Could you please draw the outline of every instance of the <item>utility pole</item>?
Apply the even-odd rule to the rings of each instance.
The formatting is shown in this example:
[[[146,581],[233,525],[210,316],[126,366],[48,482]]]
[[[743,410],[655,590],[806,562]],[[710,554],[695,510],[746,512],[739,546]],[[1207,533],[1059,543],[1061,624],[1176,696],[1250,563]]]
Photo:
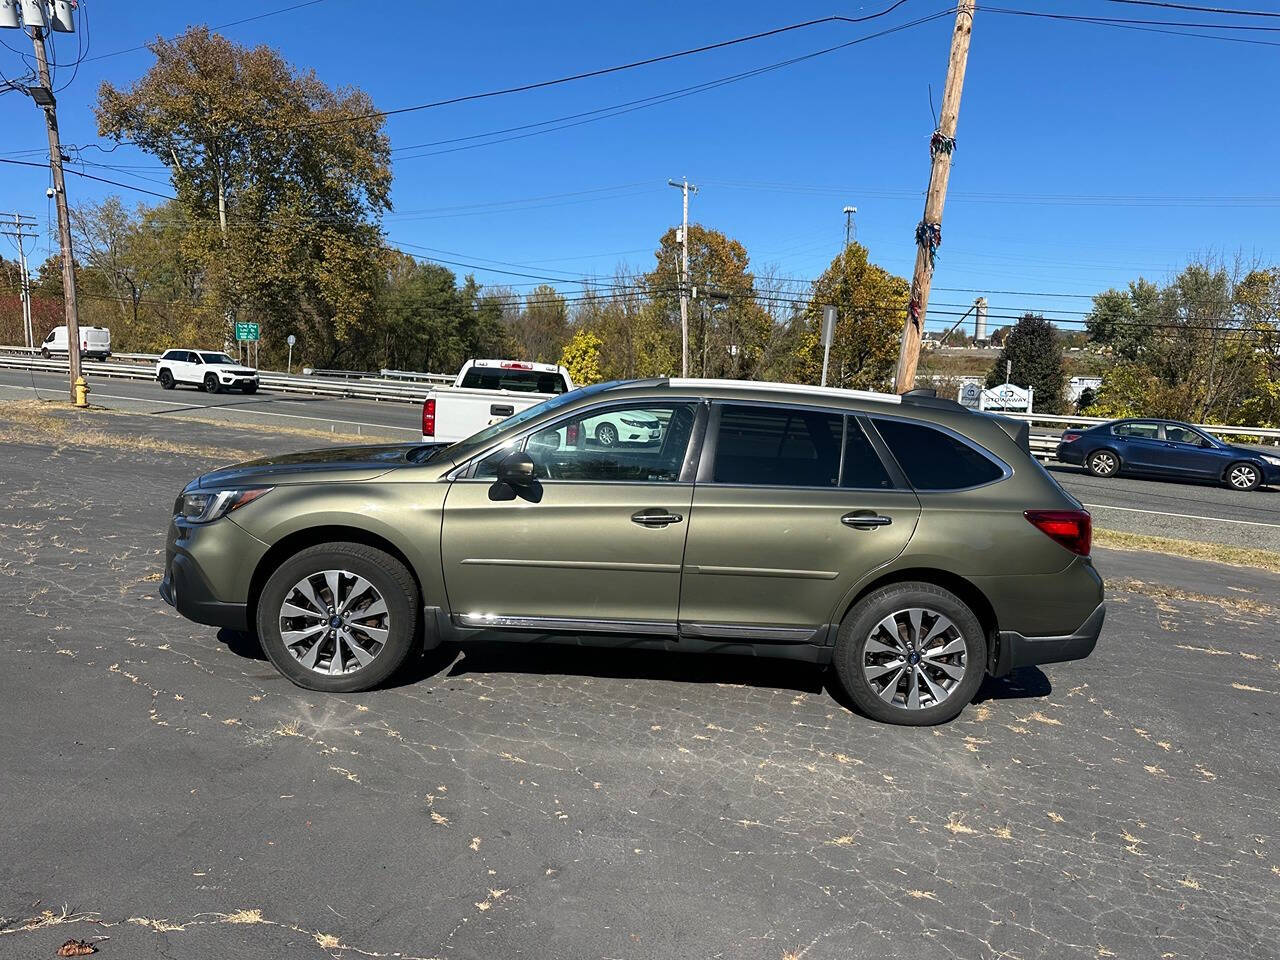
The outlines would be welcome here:
[[[975,5],[974,0],[959,0],[939,123],[930,140],[932,167],[923,218],[916,230],[917,255],[913,274],[908,312],[903,332],[895,382],[897,393],[904,393],[913,388],[923,332],[937,248],[941,243],[941,221],[951,165],[961,96],[969,49]]]
[[[34,230],[36,223],[34,219],[13,212],[12,229],[0,230],[0,234],[15,238],[18,252],[20,275],[20,295],[24,327],[25,345],[29,348],[34,347],[34,337],[29,272],[24,247],[24,238],[29,237],[35,238]]]
[[[682,345],[682,377],[688,377],[689,361],[689,339],[688,316],[689,285],[688,248],[688,213],[690,192],[697,193],[697,187],[688,183],[686,177],[679,182],[668,180],[669,185],[682,190],[683,204],[682,227],[680,237],[682,248],[681,277],[680,281]]]
[[[56,102],[52,90],[44,41],[44,30],[38,26],[32,26],[32,36],[41,88],[34,88],[33,98],[44,110],[47,122],[50,157],[61,246],[66,326],[68,330],[69,391],[72,402],[77,402],[77,382],[81,377],[80,342],[71,232],[63,171],[63,162],[56,113]]]
[[[846,206],[842,209],[846,219],[845,230],[845,250],[849,247],[856,233],[854,229],[853,218],[857,211],[857,208],[853,206]]]

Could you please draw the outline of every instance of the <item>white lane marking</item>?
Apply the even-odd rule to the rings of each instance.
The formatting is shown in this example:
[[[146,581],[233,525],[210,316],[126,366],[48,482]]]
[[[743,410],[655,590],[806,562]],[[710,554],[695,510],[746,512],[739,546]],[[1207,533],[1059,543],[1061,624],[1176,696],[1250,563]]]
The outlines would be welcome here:
[[[1083,504],[1090,509],[1115,510],[1175,518],[1203,520],[1211,522],[1258,526],[1272,528],[1280,528],[1280,524],[1196,515],[1182,514],[1098,504]]]
[[[225,410],[231,413],[246,416],[260,416],[277,417],[347,425],[366,426],[377,429],[394,430],[413,433],[421,436],[421,429],[357,421],[341,420],[322,417],[313,417],[256,410],[243,410],[232,404],[183,404],[179,402],[140,397],[102,394],[94,390],[92,395],[101,399],[114,399],[135,402],[158,404],[169,406],[173,408],[170,412],[185,412],[209,410]],[[2,388],[51,392],[50,388],[35,388],[19,385],[0,384]]]

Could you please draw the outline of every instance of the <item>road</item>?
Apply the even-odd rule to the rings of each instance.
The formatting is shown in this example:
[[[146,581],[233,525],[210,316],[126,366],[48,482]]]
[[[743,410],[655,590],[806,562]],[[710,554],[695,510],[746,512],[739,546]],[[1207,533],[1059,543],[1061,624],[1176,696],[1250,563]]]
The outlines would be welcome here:
[[[448,649],[421,659],[386,689],[349,696],[303,692],[280,678],[251,639],[182,621],[155,594],[172,495],[228,441],[283,450],[316,440],[195,422],[163,422],[165,445],[131,443],[154,417],[99,417],[98,433],[78,445],[51,427],[72,414],[38,411],[51,428],[0,440],[0,591],[6,603],[0,651],[0,960],[50,957],[67,938],[95,940],[102,960],[330,958],[668,958],[914,960],[1011,957],[1050,960],[1176,956],[1271,960],[1280,936],[1280,831],[1274,813],[1280,805],[1280,648],[1273,633],[1280,576],[1150,554],[1097,552],[1112,604],[1101,643],[1091,658],[987,681],[959,721],[935,729],[888,728],[849,712],[813,665],[726,657],[503,645]]]
[[[1103,480],[1089,476],[1082,469],[1061,465],[1049,467],[1058,480],[1093,512],[1098,526],[1117,530],[1280,551],[1280,491],[1270,489],[1245,493],[1213,485],[1178,484],[1124,477]],[[95,385],[91,400],[104,407],[171,418],[189,416],[321,430],[414,440],[420,436],[420,410],[417,404],[303,397],[296,394],[207,394],[187,387],[166,393],[155,383],[100,379]],[[55,375],[0,369],[0,397],[61,396],[65,381]]]

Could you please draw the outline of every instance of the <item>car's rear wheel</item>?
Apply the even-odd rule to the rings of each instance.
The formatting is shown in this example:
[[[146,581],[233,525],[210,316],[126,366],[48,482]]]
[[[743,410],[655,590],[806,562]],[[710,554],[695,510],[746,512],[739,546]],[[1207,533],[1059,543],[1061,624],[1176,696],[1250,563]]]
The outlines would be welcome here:
[[[888,585],[869,594],[847,614],[840,627],[833,662],[842,685],[858,709],[874,719],[893,724],[922,726],[946,722],[958,715],[975,694],[985,673],[986,643],[983,628],[972,610],[955,594],[931,583],[908,582]]]
[[[1095,451],[1086,458],[1085,465],[1088,472],[1095,476],[1106,478],[1115,476],[1120,466],[1119,458],[1113,451],[1103,449]]]
[[[614,445],[618,442],[618,431],[616,427],[609,423],[602,423],[597,428],[595,432],[595,437],[597,441],[601,446],[610,447]]]
[[[1231,465],[1226,472],[1225,476],[1228,486],[1236,490],[1249,491],[1256,489],[1261,484],[1261,471],[1255,466],[1246,462],[1239,462]]]
[[[47,360],[51,358],[51,353],[47,347],[42,347],[40,352],[42,358]]]
[[[174,389],[176,384],[172,374],[168,369],[164,369],[159,372],[158,378],[159,382],[163,389],[168,390]]]
[[[258,603],[256,621],[263,648],[275,666],[292,682],[307,689],[335,692],[352,692],[370,689],[385,681],[400,666],[414,644],[419,606],[418,589],[409,571],[399,560],[383,551],[358,543],[333,543],[306,548],[284,562],[267,580]]]
[[[203,380],[204,390],[209,393],[220,393],[222,389],[216,374],[208,373]]]

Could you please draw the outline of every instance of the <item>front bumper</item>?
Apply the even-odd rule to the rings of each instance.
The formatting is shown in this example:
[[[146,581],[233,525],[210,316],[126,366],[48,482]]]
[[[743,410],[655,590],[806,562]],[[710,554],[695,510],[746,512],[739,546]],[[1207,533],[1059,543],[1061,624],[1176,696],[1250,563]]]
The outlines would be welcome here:
[[[248,599],[252,573],[267,550],[267,545],[253,537],[230,519],[225,517],[207,524],[192,524],[173,519],[168,531],[164,574],[159,589],[160,596],[184,617],[198,623],[241,630],[248,630]]]
[[[1056,663],[1086,658],[1093,652],[1101,632],[1105,616],[1105,603],[1099,603],[1081,626],[1068,636],[1025,636],[1015,631],[1001,631],[998,636],[998,642],[990,672],[997,676],[1003,675],[1020,666]]]
[[[223,387],[240,388],[250,385],[257,387],[260,379],[256,376],[240,376],[223,374],[218,377]]]

